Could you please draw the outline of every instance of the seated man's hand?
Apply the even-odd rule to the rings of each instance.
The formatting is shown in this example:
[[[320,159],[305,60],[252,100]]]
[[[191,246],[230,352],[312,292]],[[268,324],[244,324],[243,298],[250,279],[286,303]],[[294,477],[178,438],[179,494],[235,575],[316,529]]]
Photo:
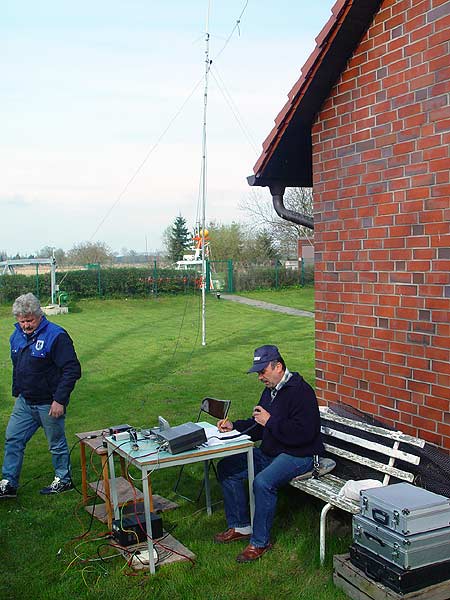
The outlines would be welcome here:
[[[233,429],[233,425],[226,417],[225,419],[219,420],[217,424],[217,428],[218,428],[220,432],[225,432],[230,431]]]
[[[270,413],[260,406],[259,405],[254,408],[253,413],[253,417],[257,423],[263,426],[265,426],[270,417]]]

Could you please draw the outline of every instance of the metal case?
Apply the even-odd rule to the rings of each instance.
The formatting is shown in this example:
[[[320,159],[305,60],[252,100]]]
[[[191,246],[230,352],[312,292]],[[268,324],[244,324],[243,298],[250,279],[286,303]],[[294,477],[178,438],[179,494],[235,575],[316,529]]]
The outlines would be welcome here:
[[[443,528],[421,533],[406,536],[381,526],[361,515],[353,515],[353,541],[388,561],[397,565],[404,569],[413,569],[444,561],[450,560],[450,527]]]
[[[450,499],[446,497],[415,486],[408,483],[399,483],[383,487],[364,490],[360,492],[360,505],[361,515],[366,517],[385,527],[404,535],[412,535],[423,532],[450,526]]]
[[[416,591],[441,582],[447,580],[450,572],[450,561],[445,561],[417,569],[405,570],[387,561],[357,544],[353,544],[350,548],[350,561],[370,578],[380,583],[401,594],[405,594],[411,592]]]

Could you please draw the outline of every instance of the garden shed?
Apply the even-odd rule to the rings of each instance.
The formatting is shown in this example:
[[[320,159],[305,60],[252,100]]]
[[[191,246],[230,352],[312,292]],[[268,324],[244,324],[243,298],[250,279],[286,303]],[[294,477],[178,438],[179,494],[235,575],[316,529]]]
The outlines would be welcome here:
[[[292,218],[282,202],[285,187],[313,187],[316,308],[316,390],[320,404],[345,403],[437,446],[450,451],[450,0],[337,0],[330,19],[316,39],[316,45],[275,122],[249,180],[250,185],[269,187],[278,213]]]

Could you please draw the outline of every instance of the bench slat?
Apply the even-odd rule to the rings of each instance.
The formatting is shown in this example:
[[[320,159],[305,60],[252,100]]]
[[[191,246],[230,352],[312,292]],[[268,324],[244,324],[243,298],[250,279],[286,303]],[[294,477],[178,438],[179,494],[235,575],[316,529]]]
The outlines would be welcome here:
[[[352,452],[338,448],[326,443],[324,444],[326,451],[335,455],[369,467],[373,469],[393,476],[400,479],[410,482],[414,481],[414,475],[405,471],[399,469],[363,456],[358,455]]]
[[[420,458],[412,454],[371,441],[343,432],[332,429],[326,426],[322,426],[321,429],[322,433],[327,435],[373,451],[396,458],[408,463],[416,465],[420,463]]]
[[[341,509],[352,514],[356,514],[360,512],[359,502],[353,500],[345,497],[339,497],[338,494],[340,490],[347,481],[330,474],[328,474],[317,479],[300,480],[298,481],[294,479],[290,483],[292,486],[306,493],[316,497]]]
[[[332,411],[329,407],[321,406],[319,408],[321,416],[323,419],[332,421],[343,424],[355,429],[358,429],[372,433],[418,447],[423,448],[425,444],[425,440],[408,435],[398,431],[385,429],[385,428],[358,421],[338,415]]]

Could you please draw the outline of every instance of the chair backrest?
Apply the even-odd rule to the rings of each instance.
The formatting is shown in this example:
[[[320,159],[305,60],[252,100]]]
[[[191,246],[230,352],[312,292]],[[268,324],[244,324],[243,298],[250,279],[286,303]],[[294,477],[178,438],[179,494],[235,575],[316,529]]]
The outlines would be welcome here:
[[[202,413],[205,413],[217,419],[224,419],[228,414],[231,403],[231,400],[224,400],[213,398],[207,397],[202,400],[198,417],[196,421],[199,421]]]

